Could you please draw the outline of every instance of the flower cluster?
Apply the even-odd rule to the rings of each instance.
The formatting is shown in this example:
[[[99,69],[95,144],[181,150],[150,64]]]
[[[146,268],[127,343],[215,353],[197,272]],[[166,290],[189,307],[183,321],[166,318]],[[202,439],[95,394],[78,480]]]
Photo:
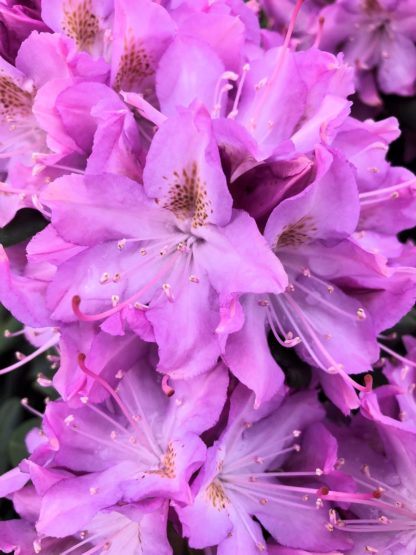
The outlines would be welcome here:
[[[305,0],[305,10],[300,15],[297,30],[296,39],[302,46],[319,45],[323,49],[332,52],[343,52],[346,60],[355,68],[355,81],[361,100],[370,106],[379,106],[381,102],[380,93],[410,96],[416,94],[416,3],[411,0]],[[295,5],[295,0],[261,0],[261,4],[270,18],[269,23],[280,32],[287,26],[291,8]]]
[[[286,13],[294,4],[285,34],[260,28],[257,3],[238,0],[36,0],[24,3],[0,2],[0,23],[5,29],[0,42],[0,136],[1,142],[0,225],[6,225],[22,207],[36,209],[44,219],[44,229],[22,242],[0,250],[0,301],[23,326],[22,332],[36,350],[0,372],[6,375],[43,353],[49,354],[38,383],[58,392],[40,414],[23,399],[23,404],[42,419],[26,438],[28,457],[0,478],[0,495],[11,499],[19,518],[0,522],[0,549],[7,553],[59,555],[182,555],[182,549],[205,550],[206,555],[364,555],[414,555],[416,548],[416,405],[414,401],[416,345],[407,337],[408,358],[395,353],[382,332],[394,326],[413,306],[416,296],[415,247],[398,241],[397,234],[416,222],[416,178],[408,169],[392,166],[386,157],[390,143],[400,135],[396,119],[361,121],[351,116],[351,95],[358,80],[362,96],[377,71],[379,85],[407,95],[413,86],[415,58],[409,2],[337,2],[323,10],[327,22],[318,33],[323,47],[336,50],[356,25],[374,26],[374,36],[363,32],[339,55],[318,48],[318,41],[292,39],[295,24],[313,34],[310,18],[319,18],[318,2],[281,3]],[[285,379],[285,354],[290,352],[309,377],[309,384],[297,391]],[[386,385],[372,389],[372,366],[383,364]],[[265,9],[278,13],[278,2],[264,2]]]

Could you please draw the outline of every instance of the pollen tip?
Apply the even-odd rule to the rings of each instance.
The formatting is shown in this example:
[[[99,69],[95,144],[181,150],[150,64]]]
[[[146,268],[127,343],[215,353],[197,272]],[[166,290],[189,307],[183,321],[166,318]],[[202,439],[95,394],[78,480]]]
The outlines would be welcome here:
[[[81,368],[85,365],[86,355],[86,354],[81,352],[80,354],[79,352],[77,359],[78,357],[78,364]]]
[[[327,486],[323,486],[317,490],[318,495],[321,496],[326,496],[328,495],[330,490],[329,489]]]
[[[372,497],[375,499],[380,499],[382,495],[382,491],[379,487],[372,492]]]
[[[371,374],[367,374],[364,376],[365,390],[366,392],[370,392],[372,391],[373,383],[373,378]]]
[[[78,295],[73,295],[71,303],[73,312],[78,316],[79,312],[79,308],[81,303],[81,297]]]

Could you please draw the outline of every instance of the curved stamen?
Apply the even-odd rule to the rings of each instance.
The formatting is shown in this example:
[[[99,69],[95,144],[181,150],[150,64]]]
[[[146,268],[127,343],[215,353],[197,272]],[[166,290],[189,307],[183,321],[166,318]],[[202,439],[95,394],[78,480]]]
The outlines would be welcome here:
[[[124,308],[127,307],[137,299],[141,295],[149,289],[173,267],[177,260],[179,253],[177,250],[177,254],[173,256],[171,260],[162,266],[162,268],[156,274],[145,286],[122,302],[117,304],[112,308],[97,314],[93,315],[86,314],[80,310],[81,298],[79,295],[75,295],[72,299],[72,310],[79,320],[86,321],[98,321],[109,317],[117,313]]]
[[[137,424],[128,411],[123,402],[115,390],[100,376],[88,369],[85,363],[86,356],[85,353],[79,353],[78,358],[78,364],[80,368],[86,375],[90,377],[95,381],[99,383],[113,398],[123,413],[126,418],[137,432],[141,432],[141,431]]]

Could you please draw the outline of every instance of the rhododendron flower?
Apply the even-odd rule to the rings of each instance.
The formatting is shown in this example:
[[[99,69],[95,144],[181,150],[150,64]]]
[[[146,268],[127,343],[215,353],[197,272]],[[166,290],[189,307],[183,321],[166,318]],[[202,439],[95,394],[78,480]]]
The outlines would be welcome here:
[[[42,198],[42,202],[51,209],[52,224],[63,239],[85,247],[80,254],[60,265],[48,288],[48,303],[53,320],[74,321],[77,317],[87,321],[103,321],[102,329],[116,335],[122,334],[126,326],[143,336],[139,320],[150,321],[160,354],[159,370],[177,377],[197,374],[212,367],[221,352],[215,330],[219,323],[221,305],[230,295],[248,292],[281,292],[286,282],[286,277],[277,258],[271,253],[251,218],[243,212],[231,210],[231,200],[219,163],[218,154],[211,135],[209,118],[204,110],[198,108],[195,112],[183,112],[168,120],[160,129],[154,139],[146,161],[143,190],[133,181],[110,175],[102,176],[66,177],[54,182]],[[179,124],[182,132],[176,132],[176,144],[169,147],[171,134]],[[177,351],[177,331],[180,327],[183,348]]]
[[[303,428],[320,419],[322,414],[312,392],[292,396],[282,403],[280,398],[275,398],[258,411],[252,409],[253,397],[243,386],[233,392],[227,426],[217,442],[208,450],[206,462],[194,483],[193,490],[195,497],[193,504],[183,507],[177,503],[177,510],[191,546],[200,548],[218,544],[220,553],[257,553],[267,550],[259,522],[278,540],[287,545],[293,546],[329,549],[348,545],[337,535],[330,534],[324,527],[325,514],[308,495],[315,490],[306,486],[290,485],[290,478],[314,479],[325,471],[319,468],[313,471],[297,472],[279,471],[290,455],[301,450],[300,438]],[[309,406],[306,414],[301,406]],[[202,521],[206,524],[203,528],[197,525]],[[257,522],[252,520],[252,516],[256,517]]]

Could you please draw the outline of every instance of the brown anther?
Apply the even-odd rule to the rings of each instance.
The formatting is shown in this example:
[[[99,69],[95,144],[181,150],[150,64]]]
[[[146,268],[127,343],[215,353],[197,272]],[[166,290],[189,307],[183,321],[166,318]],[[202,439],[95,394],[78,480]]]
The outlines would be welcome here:
[[[168,380],[169,380],[169,376],[168,375],[164,375],[162,379],[162,390],[164,394],[168,397],[170,397],[174,395],[175,391],[175,389],[169,385]]]
[[[356,312],[358,320],[362,320],[361,321],[366,319],[366,314],[363,308],[358,308]]]

